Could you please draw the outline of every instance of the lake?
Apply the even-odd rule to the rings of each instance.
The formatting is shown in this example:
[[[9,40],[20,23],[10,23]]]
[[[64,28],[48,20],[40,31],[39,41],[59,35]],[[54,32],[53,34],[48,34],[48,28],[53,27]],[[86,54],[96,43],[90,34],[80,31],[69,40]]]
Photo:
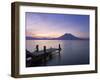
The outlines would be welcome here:
[[[51,66],[66,65],[76,65],[89,64],[89,40],[26,40],[26,49],[31,52],[33,52],[37,49],[35,49],[37,44],[38,46],[39,44],[39,50],[43,50],[43,48],[44,44],[47,48],[52,48],[50,47],[54,48],[58,48],[59,43],[60,44],[62,49],[60,53],[61,54],[56,54],[52,55],[52,56],[51,58],[47,60],[45,64],[41,62],[37,62],[36,65],[33,63],[31,63],[29,67],[40,66]]]

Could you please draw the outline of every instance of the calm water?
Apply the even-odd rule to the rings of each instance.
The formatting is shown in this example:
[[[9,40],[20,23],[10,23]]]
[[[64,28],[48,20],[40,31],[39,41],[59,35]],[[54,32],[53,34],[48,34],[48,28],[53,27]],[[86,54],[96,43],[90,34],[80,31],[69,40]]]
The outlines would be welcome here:
[[[50,59],[46,61],[45,65],[48,66],[64,65],[72,65],[85,64],[89,64],[89,40],[26,40],[26,49],[31,52],[34,52],[35,50],[36,45],[38,44],[39,46],[39,50],[43,50],[43,47],[44,45],[48,47],[46,48],[50,48],[50,47],[54,48],[58,48],[59,43],[60,44],[62,49],[59,56],[59,54],[57,54],[53,55]],[[38,63],[38,66],[44,66],[44,64],[42,63]]]

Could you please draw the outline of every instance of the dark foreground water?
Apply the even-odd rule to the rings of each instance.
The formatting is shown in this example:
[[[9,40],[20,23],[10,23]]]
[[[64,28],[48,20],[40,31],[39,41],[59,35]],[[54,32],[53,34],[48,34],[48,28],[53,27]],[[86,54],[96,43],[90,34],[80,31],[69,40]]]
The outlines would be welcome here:
[[[31,52],[34,52],[35,50],[35,48],[37,44],[39,45],[39,49],[42,50],[43,50],[43,48],[44,44],[47,48],[53,47],[51,48],[58,48],[59,43],[60,44],[62,49],[60,53],[61,54],[55,54],[51,56],[48,60],[46,60],[45,64],[42,62],[38,62],[32,63],[32,62],[28,64],[29,63],[27,62],[25,63],[29,65],[27,65],[27,67],[42,66],[54,66],[58,65],[56,66],[61,65],[78,65],[85,64],[89,64],[89,40],[26,40],[26,49]]]

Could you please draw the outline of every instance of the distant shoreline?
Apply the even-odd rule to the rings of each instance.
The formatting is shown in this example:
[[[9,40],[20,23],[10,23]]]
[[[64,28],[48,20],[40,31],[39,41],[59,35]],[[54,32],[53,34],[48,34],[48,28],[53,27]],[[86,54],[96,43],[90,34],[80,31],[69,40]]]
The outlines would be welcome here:
[[[83,38],[77,37],[69,33],[65,33],[65,34],[56,38],[47,38],[45,37],[39,38],[28,36],[26,36],[26,40],[89,40],[89,38]]]

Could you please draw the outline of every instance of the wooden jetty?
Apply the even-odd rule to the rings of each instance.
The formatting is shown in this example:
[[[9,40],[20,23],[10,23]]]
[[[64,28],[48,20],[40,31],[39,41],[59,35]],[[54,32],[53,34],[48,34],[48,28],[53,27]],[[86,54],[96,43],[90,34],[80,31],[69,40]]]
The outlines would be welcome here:
[[[27,61],[32,61],[33,63],[39,61],[46,61],[47,59],[48,58],[53,55],[53,54],[58,53],[60,54],[61,48],[60,43],[58,47],[59,48],[51,48],[47,49],[46,46],[43,46],[43,50],[39,50],[39,45],[36,45],[36,50],[34,52],[30,52],[26,50],[26,61],[29,62]]]

